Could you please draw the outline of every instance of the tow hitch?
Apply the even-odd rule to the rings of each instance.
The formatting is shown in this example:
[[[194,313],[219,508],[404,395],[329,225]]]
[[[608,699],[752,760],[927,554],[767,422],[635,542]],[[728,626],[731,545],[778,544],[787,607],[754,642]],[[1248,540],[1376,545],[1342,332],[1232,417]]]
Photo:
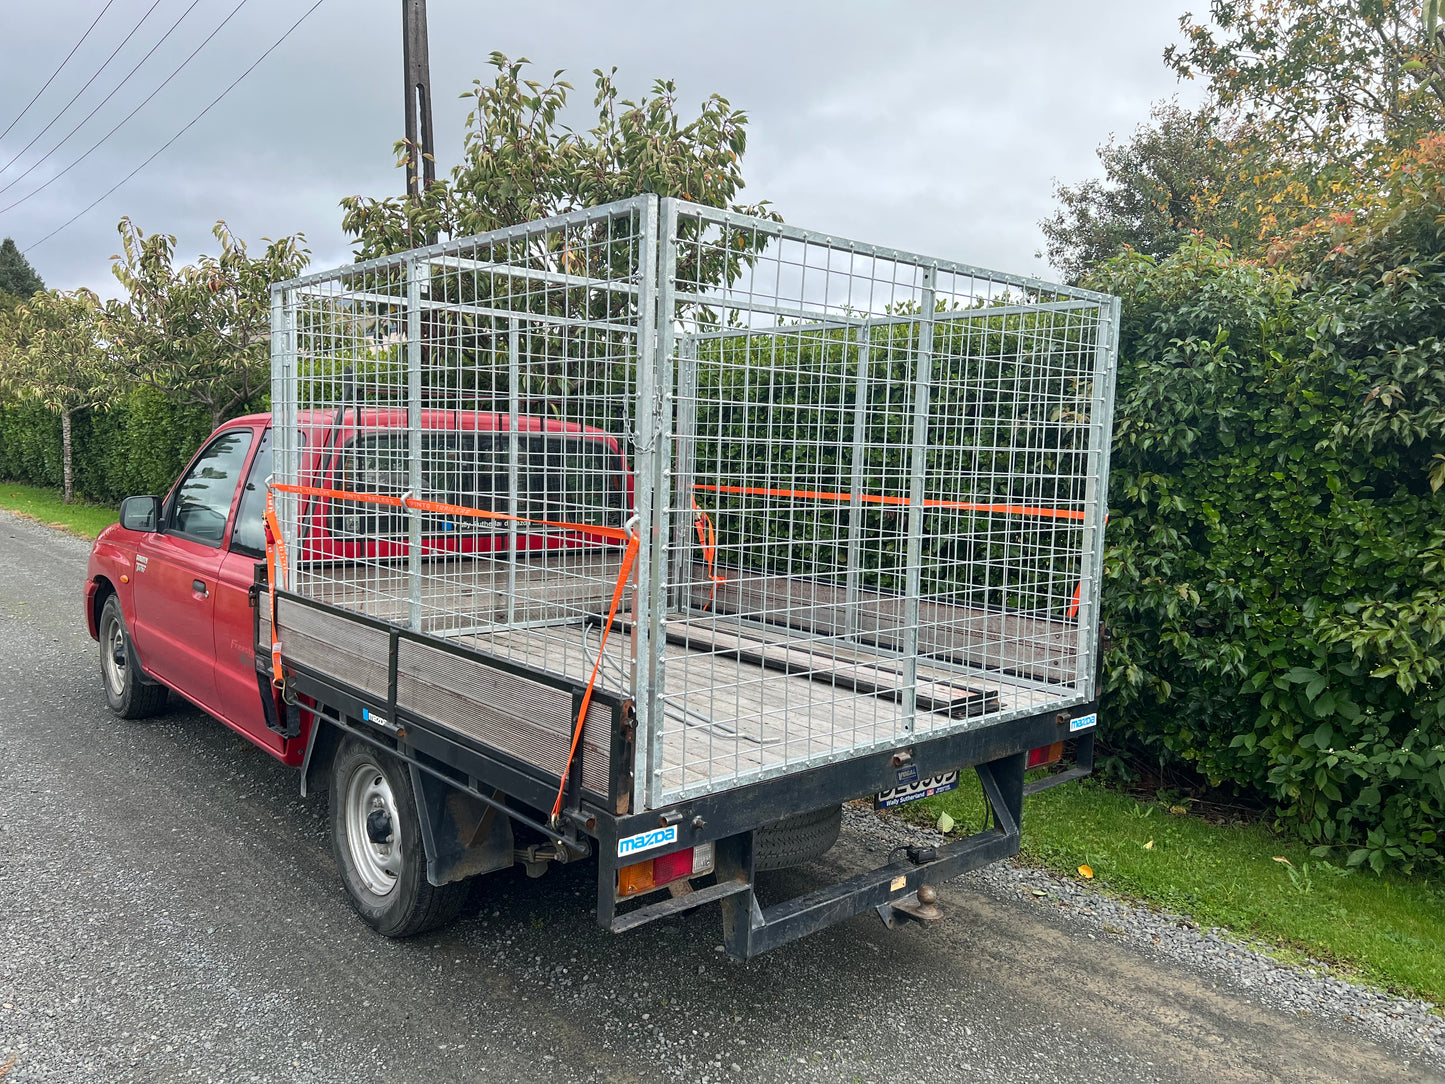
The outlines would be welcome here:
[[[937,904],[938,893],[936,887],[923,883],[915,892],[901,898],[877,906],[876,910],[887,928],[894,929],[899,918],[916,921],[925,926],[937,925],[944,916]]]

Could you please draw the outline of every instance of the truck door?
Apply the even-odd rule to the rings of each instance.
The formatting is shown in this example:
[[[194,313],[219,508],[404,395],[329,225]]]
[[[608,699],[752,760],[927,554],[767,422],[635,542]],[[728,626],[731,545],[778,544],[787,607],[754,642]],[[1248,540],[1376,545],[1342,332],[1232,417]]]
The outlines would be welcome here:
[[[206,445],[170,493],[163,508],[161,531],[146,536],[138,550],[134,592],[137,646],[147,667],[161,680],[195,702],[213,711],[217,700],[212,629],[216,583],[233,500],[254,437],[250,427],[224,430]]]
[[[217,578],[213,630],[218,709],[226,721],[262,746],[278,754],[283,751],[284,740],[268,727],[257,676],[253,637],[253,610],[250,597],[256,563],[265,559],[264,516],[268,479],[272,473],[271,429],[266,428],[262,435],[237,503],[237,512]]]

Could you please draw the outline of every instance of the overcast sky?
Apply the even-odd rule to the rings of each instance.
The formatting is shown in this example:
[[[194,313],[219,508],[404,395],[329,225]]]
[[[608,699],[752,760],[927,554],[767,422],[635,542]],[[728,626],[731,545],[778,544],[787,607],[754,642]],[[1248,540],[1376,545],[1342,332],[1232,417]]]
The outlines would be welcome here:
[[[1037,224],[1052,208],[1052,181],[1074,182],[1099,173],[1095,147],[1147,118],[1150,102],[1175,94],[1192,104],[1199,88],[1178,84],[1160,61],[1184,7],[1157,0],[1031,3],[738,0],[728,4],[582,2],[510,3],[429,0],[431,67],[439,175],[448,172],[460,153],[466,106],[458,97],[476,77],[490,78],[489,51],[532,58],[540,79],[563,67],[575,86],[573,124],[589,127],[593,68],[617,66],[624,97],[645,93],[654,77],[675,78],[686,118],[709,93],[719,92],[750,115],[744,200],[770,199],[787,221],[807,228],[1004,270],[1050,277]],[[175,233],[182,260],[215,249],[209,227],[222,217],[247,241],[299,231],[307,235],[316,268],[350,261],[336,201],[345,194],[386,195],[404,187],[391,150],[402,131],[400,0],[325,0],[318,9],[226,98],[145,169],[77,221],[26,254],[50,287],[117,292],[108,261],[117,248],[116,221],[128,214],[145,230]],[[0,215],[0,233],[27,249],[101,195],[171,138],[290,27],[312,0],[248,0],[160,93],[77,166],[55,178],[147,98],[237,6],[237,0],[113,0],[85,43],[0,144],[0,209],[44,188]],[[12,122],[105,6],[105,0],[0,1],[0,132]],[[159,43],[153,54],[62,147],[49,153]],[[56,116],[132,30],[134,34],[59,120]]]

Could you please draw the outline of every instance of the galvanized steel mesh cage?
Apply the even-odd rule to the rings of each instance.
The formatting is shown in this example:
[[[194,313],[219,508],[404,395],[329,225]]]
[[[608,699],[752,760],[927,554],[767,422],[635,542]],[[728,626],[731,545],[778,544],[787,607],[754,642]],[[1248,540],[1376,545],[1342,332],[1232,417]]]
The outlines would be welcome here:
[[[537,670],[597,684],[632,700],[637,716],[634,808],[649,807],[901,743],[1092,700],[1117,317],[1114,298],[849,241],[680,201],[647,196],[297,279],[274,288],[273,369],[277,498],[294,592]],[[638,535],[637,560],[600,664],[601,634],[630,532]]]

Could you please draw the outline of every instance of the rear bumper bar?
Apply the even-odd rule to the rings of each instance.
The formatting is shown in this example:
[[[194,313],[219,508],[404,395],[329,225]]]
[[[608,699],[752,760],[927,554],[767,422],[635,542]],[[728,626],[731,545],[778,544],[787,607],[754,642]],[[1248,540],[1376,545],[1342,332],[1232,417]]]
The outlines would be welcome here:
[[[976,766],[996,826],[941,848],[914,850],[906,860],[893,862],[835,884],[767,908],[761,908],[752,890],[752,833],[719,841],[717,857],[718,884],[731,887],[721,898],[725,950],[738,960],[750,958],[871,909],[884,908],[913,896],[922,885],[933,885],[1008,857],[1019,851],[1025,757],[1024,753]]]

